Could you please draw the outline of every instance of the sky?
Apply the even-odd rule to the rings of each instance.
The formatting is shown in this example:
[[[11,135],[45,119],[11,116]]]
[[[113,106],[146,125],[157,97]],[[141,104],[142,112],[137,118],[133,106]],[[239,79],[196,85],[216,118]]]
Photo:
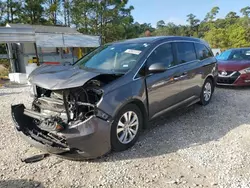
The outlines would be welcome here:
[[[220,12],[218,13],[217,18],[221,18],[225,17],[228,12],[232,11],[237,12],[240,16],[240,9],[250,5],[250,0],[129,0],[129,4],[135,7],[132,13],[135,22],[144,23],[151,23],[155,28],[157,21],[162,20],[166,23],[173,22],[178,25],[179,24],[186,24],[187,15],[191,13],[197,16],[198,19],[203,20],[205,16],[213,7],[217,6],[220,8]]]

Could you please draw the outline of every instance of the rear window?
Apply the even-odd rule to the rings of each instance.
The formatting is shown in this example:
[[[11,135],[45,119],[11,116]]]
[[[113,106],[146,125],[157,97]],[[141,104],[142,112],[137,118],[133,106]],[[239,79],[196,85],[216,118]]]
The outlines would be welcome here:
[[[195,43],[196,52],[199,60],[203,60],[205,59],[213,56],[209,49],[204,45],[199,43]]]
[[[195,50],[194,43],[190,42],[180,42],[176,43],[177,54],[178,64],[180,64],[188,62],[195,60],[196,60],[196,54]]]

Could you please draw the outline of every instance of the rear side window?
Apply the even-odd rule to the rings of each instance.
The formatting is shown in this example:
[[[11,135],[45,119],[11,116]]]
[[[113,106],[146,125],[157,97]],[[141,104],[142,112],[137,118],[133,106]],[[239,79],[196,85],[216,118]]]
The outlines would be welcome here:
[[[147,61],[147,66],[149,66],[154,63],[163,63],[167,66],[165,67],[170,67],[174,65],[174,59],[173,55],[172,44],[170,43],[166,43],[164,44],[163,44],[158,47],[152,52]]]
[[[194,43],[190,42],[180,42],[176,43],[177,56],[178,64],[180,64],[192,61],[197,59],[196,57],[195,46],[194,48]]]
[[[199,60],[203,60],[205,59],[213,56],[208,48],[204,45],[199,43],[195,43],[196,52]]]

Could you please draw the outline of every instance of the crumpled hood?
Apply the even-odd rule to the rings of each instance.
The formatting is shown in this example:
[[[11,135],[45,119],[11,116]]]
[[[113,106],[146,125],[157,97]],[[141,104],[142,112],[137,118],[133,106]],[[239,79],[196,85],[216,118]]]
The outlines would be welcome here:
[[[93,78],[99,75],[100,75],[100,73],[92,72],[87,71],[79,68],[78,66],[74,66],[68,65],[69,66],[57,65],[42,65],[31,73],[29,77],[29,82],[43,88],[51,90],[57,90],[70,88],[79,87],[83,85],[88,81]]]
[[[218,60],[218,70],[221,71],[239,71],[244,69],[250,67],[250,61],[242,60],[244,61],[235,61],[237,60],[233,61],[232,60],[230,61],[224,61]]]

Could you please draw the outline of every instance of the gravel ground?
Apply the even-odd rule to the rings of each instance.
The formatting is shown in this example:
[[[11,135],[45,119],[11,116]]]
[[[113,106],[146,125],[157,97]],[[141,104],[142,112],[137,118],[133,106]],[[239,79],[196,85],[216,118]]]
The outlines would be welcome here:
[[[0,133],[1,142],[0,147],[0,187],[165,187],[250,187],[250,115],[249,94],[250,88],[241,89],[223,88],[218,87],[209,106],[203,107],[196,105],[165,116],[153,122],[152,128],[143,132],[139,140],[135,146],[127,151],[119,153],[112,153],[107,156],[97,160],[77,162],[65,160],[51,156],[37,163],[27,164],[21,162],[21,158],[29,156],[40,152],[29,145],[19,137],[15,133],[11,119],[10,112],[10,104],[23,103],[28,104],[30,100],[27,94],[29,87],[0,88],[0,122],[1,126]]]

